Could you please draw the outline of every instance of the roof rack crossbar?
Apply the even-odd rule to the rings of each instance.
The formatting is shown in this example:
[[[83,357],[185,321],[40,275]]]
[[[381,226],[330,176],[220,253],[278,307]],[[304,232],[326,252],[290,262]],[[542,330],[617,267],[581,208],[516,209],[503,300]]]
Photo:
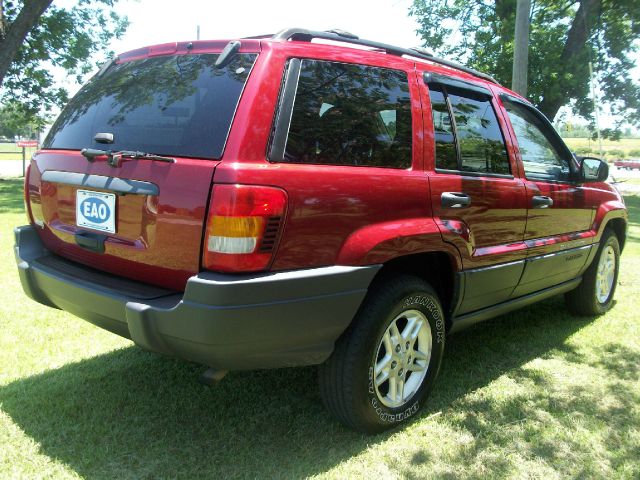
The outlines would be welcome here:
[[[455,62],[443,59],[435,56],[424,49],[419,47],[413,48],[403,48],[379,42],[361,39],[352,34],[338,30],[326,31],[316,31],[298,28],[291,28],[280,31],[271,38],[274,40],[285,40],[310,41],[315,38],[359,45],[381,50],[388,54],[401,56],[405,55],[427,60],[436,63],[468,73],[493,83],[498,83],[492,76]]]

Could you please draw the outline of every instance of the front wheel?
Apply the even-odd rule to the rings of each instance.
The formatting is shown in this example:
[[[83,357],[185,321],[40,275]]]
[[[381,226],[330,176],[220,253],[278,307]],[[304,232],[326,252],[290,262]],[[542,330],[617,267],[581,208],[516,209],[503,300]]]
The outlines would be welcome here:
[[[319,367],[319,379],[321,395],[328,410],[347,426],[366,433],[379,432],[391,427],[414,415],[422,405],[424,399],[432,387],[438,372],[444,351],[445,333],[444,315],[438,298],[431,286],[419,278],[405,275],[394,275],[377,282],[368,294],[360,310],[349,327],[336,343],[335,350],[329,359]]]
[[[564,295],[568,309],[573,313],[578,315],[589,316],[601,315],[610,309],[613,305],[613,300],[616,287],[619,269],[620,248],[617,237],[612,230],[607,229],[603,234],[596,256],[584,275],[581,284],[575,289]]]

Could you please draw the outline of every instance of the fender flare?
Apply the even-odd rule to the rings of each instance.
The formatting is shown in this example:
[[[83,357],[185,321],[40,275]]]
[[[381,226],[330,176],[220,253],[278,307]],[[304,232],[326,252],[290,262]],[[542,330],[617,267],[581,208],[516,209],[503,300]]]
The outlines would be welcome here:
[[[344,242],[338,254],[337,265],[358,265],[383,264],[396,258],[414,254],[440,252],[447,253],[452,263],[452,267],[457,271],[462,270],[462,258],[457,248],[449,243],[443,241],[440,230],[433,218],[412,218],[379,223],[367,226],[354,231]]]
[[[622,218],[625,223],[625,231],[628,224],[628,213],[626,207],[622,201],[614,200],[600,204],[595,214],[593,224],[592,223],[593,229],[596,233],[596,242],[599,242],[605,229],[611,221],[618,218]]]

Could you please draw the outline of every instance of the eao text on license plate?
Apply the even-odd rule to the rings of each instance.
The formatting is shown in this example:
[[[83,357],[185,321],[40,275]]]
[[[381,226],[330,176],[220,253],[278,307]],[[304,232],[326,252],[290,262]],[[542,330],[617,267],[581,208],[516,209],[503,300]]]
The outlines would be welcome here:
[[[82,190],[77,190],[76,195],[76,223],[78,226],[85,227],[109,233],[115,233],[116,195],[111,193],[107,193]]]

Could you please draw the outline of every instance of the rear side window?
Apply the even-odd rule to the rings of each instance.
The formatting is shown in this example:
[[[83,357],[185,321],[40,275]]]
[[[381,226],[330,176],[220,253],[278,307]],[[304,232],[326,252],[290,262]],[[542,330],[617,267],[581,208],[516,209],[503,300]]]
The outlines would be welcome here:
[[[216,54],[165,56],[129,61],[114,65],[101,76],[94,77],[70,102],[57,119],[43,145],[44,148],[63,149],[106,148],[92,139],[97,132],[114,133],[114,143],[107,147],[113,150],[137,150],[164,155],[217,159],[221,157],[237,104],[257,54],[239,54],[223,68],[215,68]]]
[[[453,170],[464,172],[496,174],[510,174],[510,166],[506,148],[496,115],[490,100],[486,96],[442,86],[430,87],[436,149],[436,169]]]
[[[294,101],[283,161],[300,163],[407,168],[411,167],[412,140],[410,95],[406,73],[383,68],[305,59],[301,61],[300,73]]]

